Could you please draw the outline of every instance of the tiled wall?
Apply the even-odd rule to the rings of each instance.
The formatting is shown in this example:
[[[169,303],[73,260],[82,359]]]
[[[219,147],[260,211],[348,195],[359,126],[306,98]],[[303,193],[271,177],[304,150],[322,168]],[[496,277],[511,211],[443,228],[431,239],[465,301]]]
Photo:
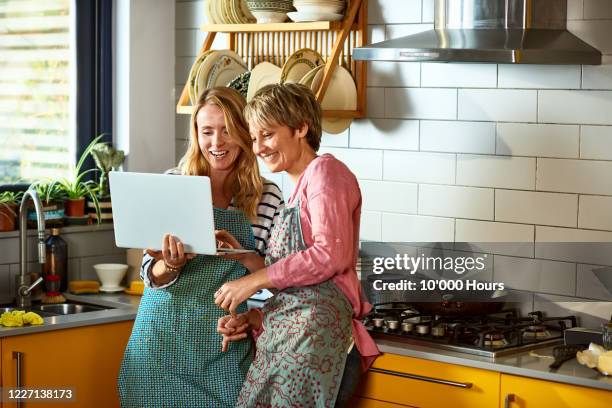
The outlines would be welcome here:
[[[512,281],[520,289],[541,291],[559,301],[587,298],[611,300],[610,295],[592,273],[592,264],[608,264],[607,248],[589,252],[589,256],[567,255],[561,249],[551,252],[540,244],[552,241],[612,241],[612,0],[568,0],[569,29],[606,54],[603,66],[526,66],[483,64],[454,64],[375,62],[368,65],[368,119],[354,121],[350,129],[340,135],[324,135],[321,152],[330,152],[346,163],[359,178],[363,194],[362,239],[379,241],[526,242],[528,251],[518,259],[495,254],[493,279]],[[370,42],[377,42],[433,28],[433,0],[369,0]],[[205,1],[176,1],[176,80],[178,96],[204,36],[197,28],[205,19]],[[581,313],[587,323],[596,323],[589,316],[609,317],[612,311],[611,303],[563,303],[559,306],[541,303],[542,296],[525,300],[531,306],[555,310],[560,307]],[[176,124],[177,152],[184,151],[189,118],[178,116]],[[287,196],[292,187],[286,176],[269,175],[281,184]],[[545,283],[544,290],[533,288],[533,277]],[[217,46],[226,48],[221,38]]]
[[[103,225],[96,227],[71,227],[63,228],[60,235],[66,242],[68,246],[68,280],[98,280],[92,265],[99,263],[126,263],[126,250],[116,247],[112,225]],[[20,255],[19,250],[19,236],[18,231],[4,233],[0,233],[0,304],[12,303],[15,292],[15,280],[20,271],[19,262]],[[37,238],[35,230],[28,230],[28,271],[40,273],[42,269],[38,263]]]

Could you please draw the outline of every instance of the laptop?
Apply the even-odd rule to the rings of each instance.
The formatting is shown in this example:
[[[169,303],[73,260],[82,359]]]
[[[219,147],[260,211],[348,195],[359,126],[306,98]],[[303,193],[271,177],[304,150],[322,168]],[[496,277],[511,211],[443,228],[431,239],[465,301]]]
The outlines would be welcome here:
[[[124,248],[148,248],[161,251],[163,236],[168,233],[179,238],[184,245],[185,252],[210,255],[250,253],[256,251],[244,249],[218,248],[214,232],[215,228],[214,223],[211,186],[209,178],[204,176],[189,176],[125,172],[112,171],[109,177],[116,246]]]

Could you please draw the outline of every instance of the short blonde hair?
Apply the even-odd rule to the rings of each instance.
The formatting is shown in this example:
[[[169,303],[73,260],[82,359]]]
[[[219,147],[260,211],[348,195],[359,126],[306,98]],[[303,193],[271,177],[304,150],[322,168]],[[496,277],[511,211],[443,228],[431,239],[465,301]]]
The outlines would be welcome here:
[[[284,83],[282,84],[272,84],[261,88],[247,104],[244,111],[244,115],[248,123],[253,122],[262,127],[275,126],[286,126],[293,130],[299,129],[304,125],[309,126],[306,138],[308,144],[315,152],[319,150],[322,132],[321,127],[321,107],[312,91],[304,85],[293,83]]]
[[[243,113],[246,102],[244,98],[239,92],[227,87],[214,87],[204,91],[195,105],[191,116],[190,127],[190,136],[189,147],[179,163],[181,174],[188,175],[210,176],[210,168],[198,144],[197,114],[205,106],[210,104],[218,107],[223,112],[226,126],[228,133],[234,142],[240,147],[241,151],[236,160],[236,164],[228,180],[230,184],[235,207],[245,213],[249,219],[254,220],[257,215],[257,208],[263,192],[263,182],[259,172],[257,160],[252,149],[252,142]]]

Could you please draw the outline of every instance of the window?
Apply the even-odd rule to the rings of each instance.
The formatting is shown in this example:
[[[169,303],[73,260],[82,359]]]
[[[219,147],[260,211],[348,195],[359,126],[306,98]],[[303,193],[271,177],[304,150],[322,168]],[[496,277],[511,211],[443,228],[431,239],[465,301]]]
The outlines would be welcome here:
[[[0,185],[19,182],[27,183],[40,178],[68,176],[68,171],[76,156],[75,88],[76,78],[74,4],[72,0],[0,0]]]

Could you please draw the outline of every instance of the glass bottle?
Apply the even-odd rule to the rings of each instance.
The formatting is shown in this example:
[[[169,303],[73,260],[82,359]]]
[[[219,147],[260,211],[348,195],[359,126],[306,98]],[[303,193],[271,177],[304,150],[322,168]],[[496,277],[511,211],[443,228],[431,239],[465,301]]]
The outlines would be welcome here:
[[[45,242],[46,250],[46,262],[43,268],[43,275],[47,294],[53,296],[67,290],[67,266],[68,256],[67,243],[59,236],[60,228],[53,228],[50,235]]]

